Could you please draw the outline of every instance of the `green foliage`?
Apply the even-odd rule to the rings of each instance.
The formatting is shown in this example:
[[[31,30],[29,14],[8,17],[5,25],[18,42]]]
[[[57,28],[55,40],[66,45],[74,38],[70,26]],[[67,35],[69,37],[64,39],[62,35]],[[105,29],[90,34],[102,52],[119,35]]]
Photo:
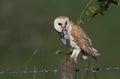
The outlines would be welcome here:
[[[85,13],[88,17],[90,14],[88,10],[85,10]]]
[[[63,53],[63,50],[58,50],[54,53],[57,55],[59,55]]]
[[[73,49],[71,47],[66,53],[67,55],[71,55],[73,51]]]
[[[89,6],[88,9],[91,13],[95,13],[95,12],[97,8],[96,8],[93,6]]]
[[[61,49],[56,51],[55,54],[58,55],[64,54],[67,55],[71,55],[73,50],[72,48],[68,48],[70,49],[66,51]]]
[[[84,21],[81,19],[77,21],[77,23],[78,25],[83,24],[84,24]]]
[[[104,12],[108,10],[110,8],[110,4],[116,5],[120,5],[120,1],[118,0],[97,0],[97,2],[95,3],[98,3],[93,5],[91,1],[92,0],[90,0],[86,6],[85,7],[81,15],[80,20],[77,21],[77,24],[85,24],[85,21],[81,20],[81,19],[83,15],[83,12],[86,17],[87,15],[87,20],[86,21],[88,22],[97,15],[100,14],[100,15],[104,15]],[[89,4],[89,5],[88,6],[88,4]]]
[[[119,4],[119,0],[98,0],[97,3],[98,7],[99,6],[96,10],[94,14],[91,16],[94,17],[99,14],[103,15],[105,11],[107,11],[109,7],[110,9],[110,4],[118,5]]]
[[[85,12],[85,15],[90,17],[91,15],[95,13],[98,8],[98,6],[90,6],[85,10],[84,14]]]

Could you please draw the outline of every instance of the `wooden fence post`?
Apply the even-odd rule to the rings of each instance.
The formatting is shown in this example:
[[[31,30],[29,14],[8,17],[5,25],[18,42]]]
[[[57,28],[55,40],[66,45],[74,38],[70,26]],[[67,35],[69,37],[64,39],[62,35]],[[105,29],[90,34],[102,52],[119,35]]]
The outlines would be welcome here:
[[[64,58],[61,63],[61,67],[62,79],[76,79],[76,64],[72,58],[69,57],[71,56],[68,56]]]

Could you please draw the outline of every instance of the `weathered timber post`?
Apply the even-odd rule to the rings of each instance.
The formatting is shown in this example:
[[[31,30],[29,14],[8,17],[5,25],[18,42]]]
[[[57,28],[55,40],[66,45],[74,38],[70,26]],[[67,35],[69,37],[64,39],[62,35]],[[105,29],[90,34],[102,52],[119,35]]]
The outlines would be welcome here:
[[[69,57],[71,56],[68,56],[64,58],[61,63],[61,67],[62,79],[76,79],[76,64],[72,58]]]

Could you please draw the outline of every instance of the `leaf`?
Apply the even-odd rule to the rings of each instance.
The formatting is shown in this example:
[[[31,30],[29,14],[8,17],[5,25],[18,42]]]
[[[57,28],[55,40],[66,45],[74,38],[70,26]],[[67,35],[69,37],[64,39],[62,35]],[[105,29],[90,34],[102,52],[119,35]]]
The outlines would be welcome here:
[[[71,47],[68,52],[67,50],[67,54],[66,52],[67,55],[71,55],[73,51],[73,49]]]
[[[77,21],[77,23],[78,25],[83,24],[84,24],[84,21],[80,19],[80,20]]]
[[[71,48],[70,47],[69,52],[73,52],[73,49]]]
[[[90,14],[88,10],[85,10],[85,13],[88,17]]]
[[[95,13],[96,11],[98,9],[93,6],[91,6],[87,9],[92,13]]]
[[[57,55],[59,55],[63,53],[63,50],[58,50],[54,53]]]

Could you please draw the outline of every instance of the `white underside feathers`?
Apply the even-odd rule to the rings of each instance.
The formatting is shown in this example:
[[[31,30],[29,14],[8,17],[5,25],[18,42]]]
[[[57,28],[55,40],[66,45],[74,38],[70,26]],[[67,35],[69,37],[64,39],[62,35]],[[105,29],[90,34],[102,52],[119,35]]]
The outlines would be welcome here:
[[[84,55],[81,57],[85,60],[88,59],[88,56]]]

